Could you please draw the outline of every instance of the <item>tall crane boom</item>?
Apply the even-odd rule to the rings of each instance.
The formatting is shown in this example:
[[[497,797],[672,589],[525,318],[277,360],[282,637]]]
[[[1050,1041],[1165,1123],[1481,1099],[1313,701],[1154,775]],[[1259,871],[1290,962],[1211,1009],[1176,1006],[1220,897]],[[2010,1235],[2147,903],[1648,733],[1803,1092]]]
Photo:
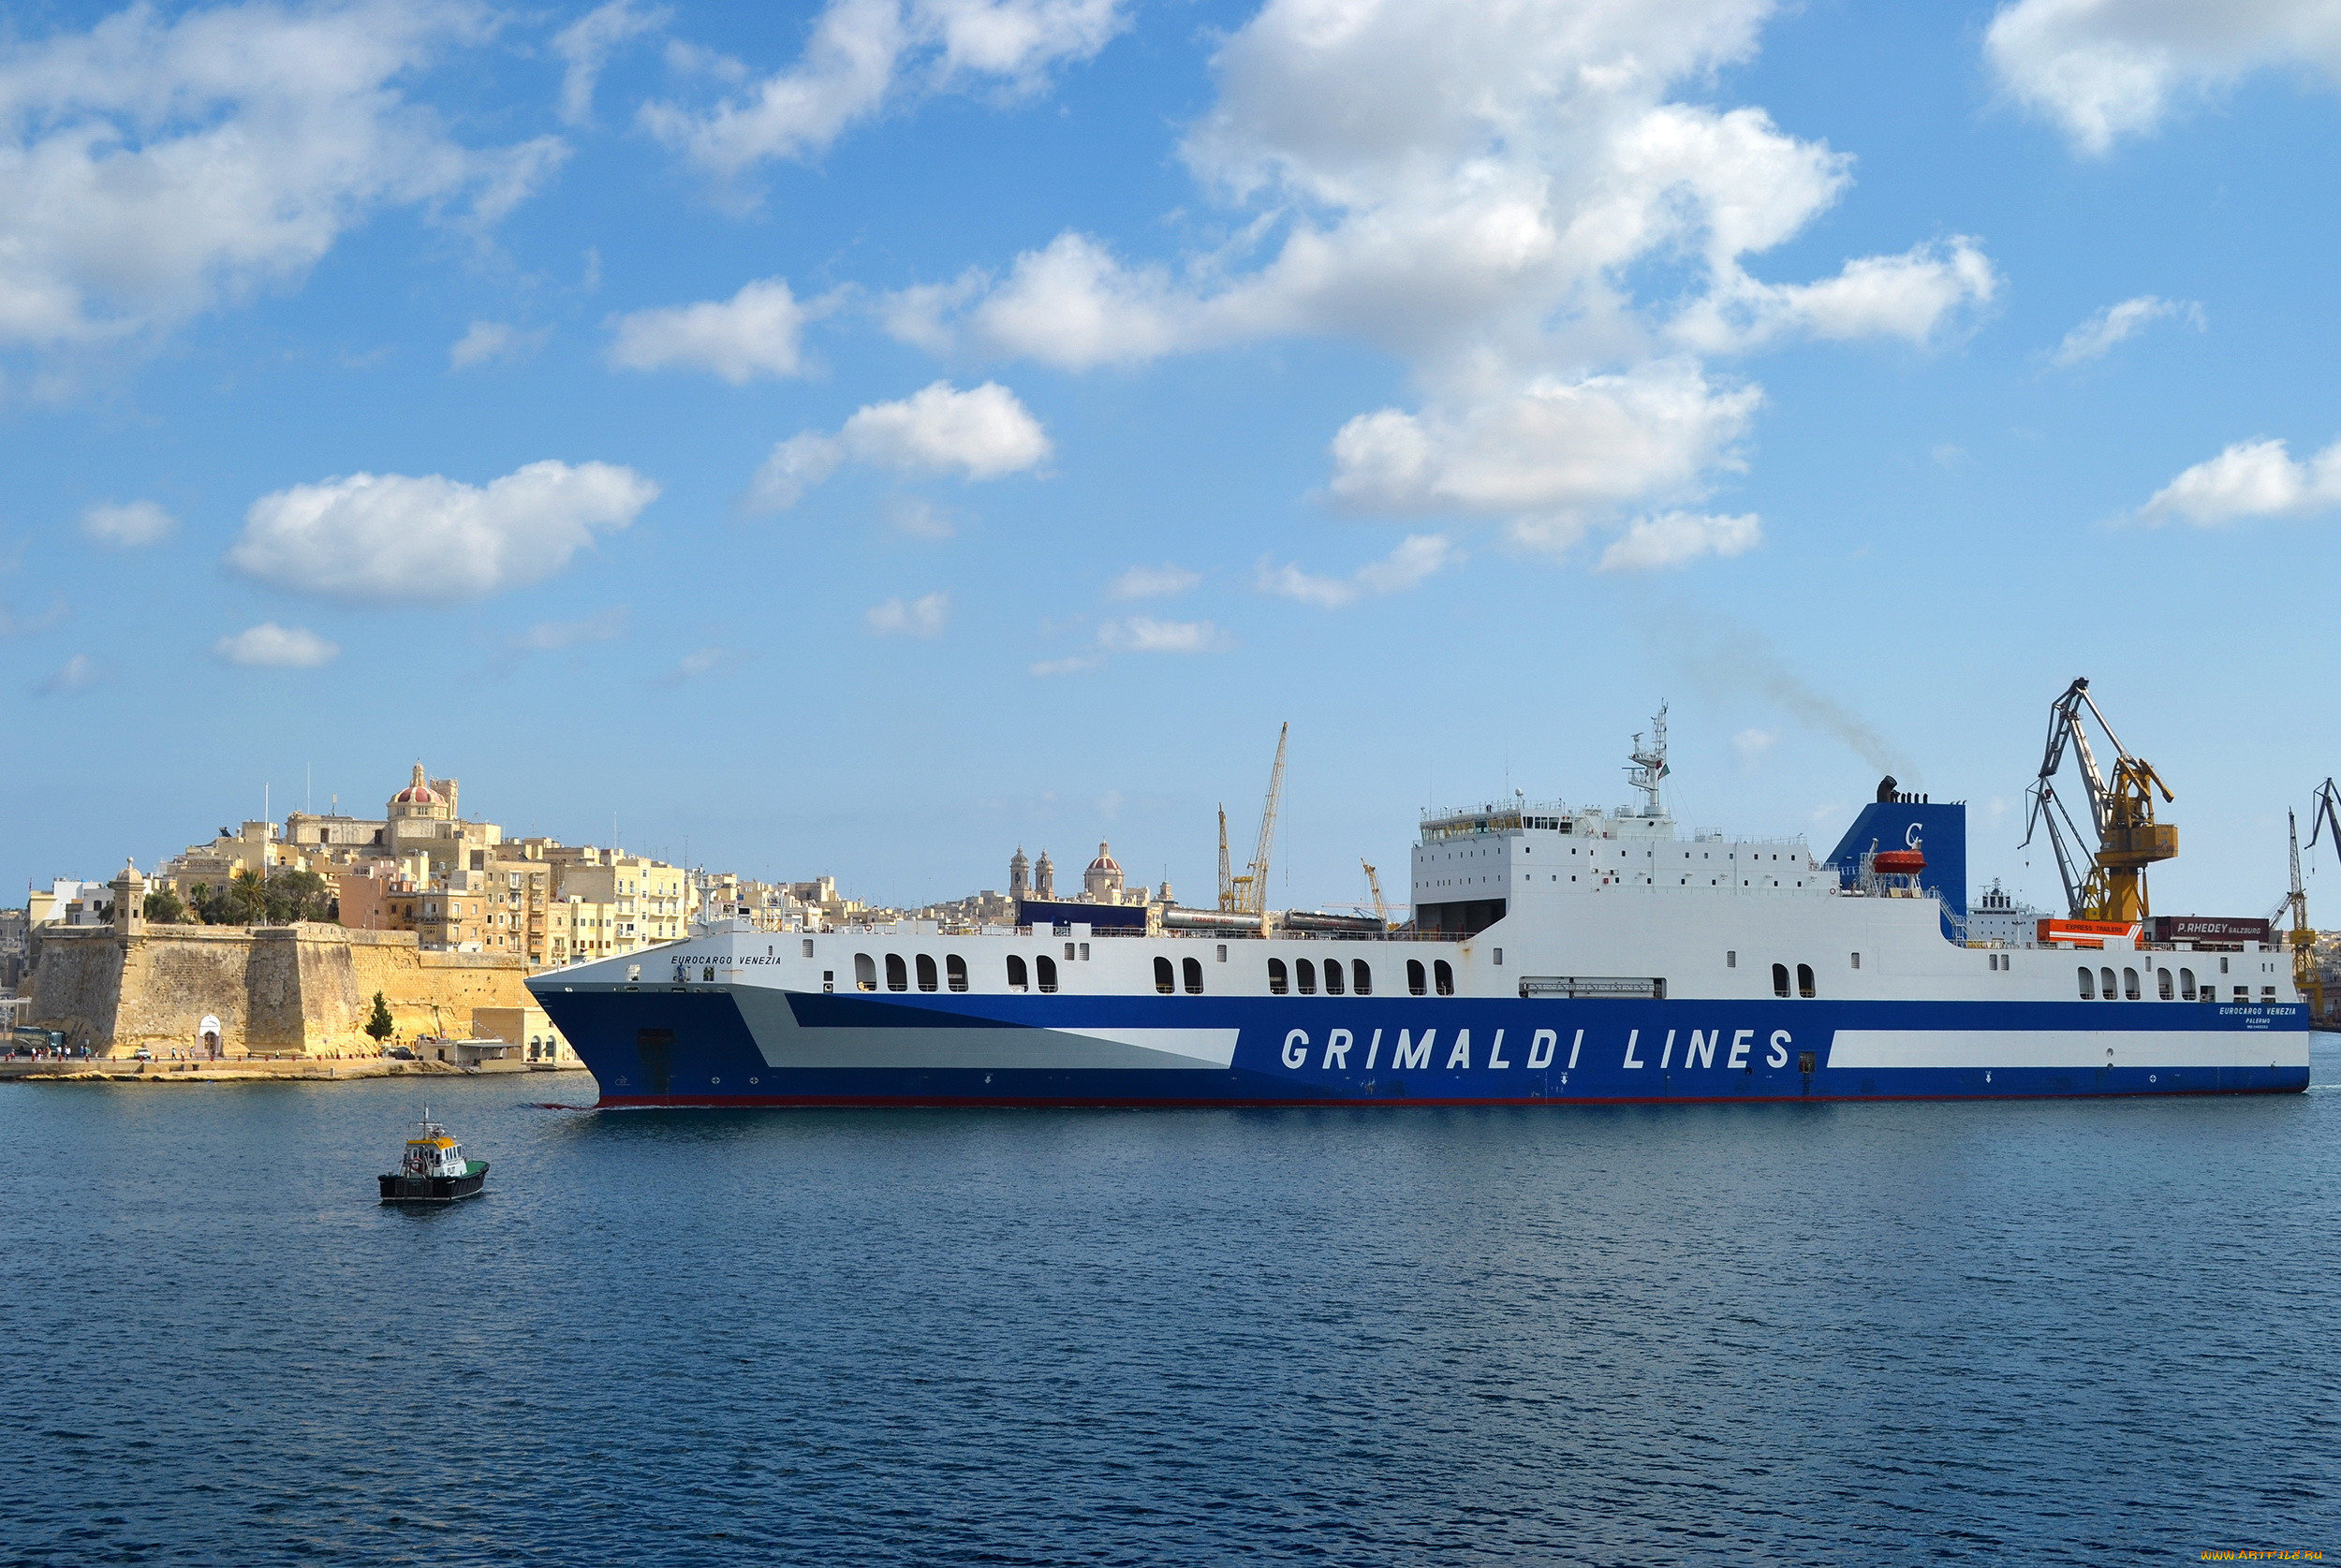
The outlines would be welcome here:
[[[1218,810],[1218,907],[1221,912],[1232,913],[1237,911],[1237,893],[1231,871],[1226,811],[1223,803]]]
[[[2341,786],[2337,786],[2334,780],[2330,776],[2312,797],[2312,837],[2308,846],[2312,850],[2323,831],[2329,827],[2332,830],[2336,853],[2341,853]]]
[[[1244,873],[1231,873],[1225,806],[1219,811],[1219,909],[1226,913],[1259,915],[1264,913],[1267,884],[1284,770],[1289,725],[1288,721],[1281,728],[1253,858]]]
[[[2289,844],[2289,880],[2288,896],[2278,910],[2289,908],[2292,924],[2287,939],[2292,950],[2295,987],[2299,994],[2308,999],[2312,1022],[2322,1018],[2325,1009],[2315,960],[2317,934],[2308,920],[2296,814],[2288,810],[2288,827]],[[2319,795],[2319,803],[2330,810],[2330,800]]]
[[[1377,868],[1362,859],[1362,865],[1368,882],[1377,923],[1386,931],[1389,928],[1387,909],[1382,891],[1379,886]]]
[[[2170,803],[2175,797],[2151,765],[2127,752],[2089,694],[2087,678],[2077,678],[2053,705],[2042,764],[2028,792],[2026,846],[2039,827],[2046,826],[2072,918],[2128,922],[2144,919],[2149,912],[2145,872],[2147,865],[2177,855],[2177,828],[2155,822],[2155,794]],[[2083,834],[2054,785],[2070,746],[2087,799],[2096,850],[2084,864]],[[2084,710],[2101,730],[2116,755],[2111,779],[2099,770],[2083,719]]]
[[[1279,738],[1266,795],[1255,852],[1248,869],[1248,900],[1244,906],[1246,913],[1259,914],[1265,910],[1269,872],[1285,767],[1289,725],[1288,721],[1280,728]]]

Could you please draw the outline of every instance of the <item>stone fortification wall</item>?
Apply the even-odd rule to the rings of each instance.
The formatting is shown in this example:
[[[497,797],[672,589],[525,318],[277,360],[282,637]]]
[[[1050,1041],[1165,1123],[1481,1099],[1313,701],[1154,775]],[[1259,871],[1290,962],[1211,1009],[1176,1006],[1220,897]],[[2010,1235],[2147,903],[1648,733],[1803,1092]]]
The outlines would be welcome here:
[[[349,948],[361,1025],[376,990],[383,992],[401,1039],[427,1033],[464,1034],[471,1030],[474,1009],[527,1006],[533,1002],[523,984],[528,970],[523,959],[499,955],[420,951],[412,932],[348,931]]]
[[[420,952],[413,932],[363,931],[306,924],[283,928],[153,927],[128,937],[103,928],[36,931],[30,1023],[66,1033],[69,1044],[124,1056],[142,1047],[159,1051],[198,1049],[203,1018],[215,1017],[227,1055],[370,1055],[375,1048],[362,1031],[375,991],[383,992],[401,1040],[430,1033],[468,1033],[475,1008],[526,1006],[525,962],[515,957]]]

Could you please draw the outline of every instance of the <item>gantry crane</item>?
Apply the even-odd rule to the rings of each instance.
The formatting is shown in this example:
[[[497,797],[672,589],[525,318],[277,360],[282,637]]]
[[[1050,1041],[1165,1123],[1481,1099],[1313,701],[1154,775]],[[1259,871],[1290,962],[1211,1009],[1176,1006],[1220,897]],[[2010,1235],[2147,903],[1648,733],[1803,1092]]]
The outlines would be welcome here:
[[[1390,927],[1384,897],[1378,882],[1377,868],[1362,859],[1362,863],[1372,898],[1377,925],[1386,931]]]
[[[2149,864],[2177,855],[2177,828],[2155,822],[2155,794],[2171,803],[2175,797],[2149,764],[2127,752],[2088,693],[2087,678],[2077,678],[2053,705],[2043,762],[2028,792],[2027,847],[2038,826],[2046,825],[2072,918],[2124,922],[2142,921],[2150,912],[2144,872]],[[2080,860],[2083,836],[2054,788],[2068,745],[2073,750],[2088,801],[2097,847],[2085,866]],[[2083,710],[2096,720],[2116,755],[2111,780],[2099,772],[2083,719]]]
[[[1219,907],[1222,912],[1253,915],[1264,914],[1268,877],[1285,765],[1289,722],[1282,725],[1270,778],[1255,853],[1244,873],[1231,875],[1224,805],[1220,810],[1220,867]]]

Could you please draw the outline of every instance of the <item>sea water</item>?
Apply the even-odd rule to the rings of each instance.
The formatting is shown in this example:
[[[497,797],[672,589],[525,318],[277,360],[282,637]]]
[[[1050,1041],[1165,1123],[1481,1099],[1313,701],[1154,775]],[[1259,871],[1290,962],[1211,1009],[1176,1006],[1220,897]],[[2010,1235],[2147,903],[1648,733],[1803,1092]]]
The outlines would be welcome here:
[[[2310,1092],[2272,1098],[1635,1108],[598,1113],[537,1108],[529,1101],[591,1098],[582,1074],[276,1085],[0,1087],[8,1211],[0,1260],[0,1561],[17,1563],[1005,1563],[2175,1561],[2242,1548],[2341,1551],[2341,1040],[2319,1038]],[[375,1183],[426,1104],[493,1171],[481,1199],[426,1211],[377,1206]]]

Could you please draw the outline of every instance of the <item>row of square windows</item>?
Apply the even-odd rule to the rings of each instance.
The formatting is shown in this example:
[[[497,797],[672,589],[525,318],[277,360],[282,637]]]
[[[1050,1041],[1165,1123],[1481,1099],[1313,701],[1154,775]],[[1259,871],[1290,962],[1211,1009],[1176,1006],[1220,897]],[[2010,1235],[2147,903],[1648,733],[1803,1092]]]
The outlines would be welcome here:
[[[917,954],[907,964],[902,954],[887,954],[883,960],[886,989],[897,992],[910,990],[914,975],[918,990],[931,993],[945,986],[955,993],[970,989],[964,959],[957,954],[946,955],[940,973],[932,955]],[[1026,961],[1022,954],[1006,957],[1007,988],[1014,991],[1038,990],[1053,994],[1060,989],[1056,960],[1044,954]],[[1204,991],[1202,964],[1194,957],[1184,958],[1175,967],[1170,958],[1158,956],[1152,962],[1156,991],[1170,995],[1182,989],[1190,995]],[[1270,959],[1267,965],[1270,992],[1275,995],[1288,995],[1297,978],[1299,995],[1318,994],[1320,969],[1316,961],[1303,958],[1288,968],[1282,959]],[[1325,995],[1373,994],[1371,968],[1363,959],[1350,961],[1346,978],[1341,960],[1326,959],[1320,970]],[[1435,960],[1428,968],[1418,959],[1406,962],[1409,994],[1454,995],[1453,969],[1446,960]],[[879,964],[868,954],[854,955],[856,987],[864,992],[879,989]]]
[[[2077,966],[2078,993],[2082,1000],[2142,1000],[2141,977],[2137,969],[2126,967],[2120,971],[2118,992],[2115,970],[2108,966],[2093,972],[2089,965]],[[2218,985],[2206,979],[2199,989],[2193,970],[2183,967],[2178,972],[2174,996],[2173,975],[2168,968],[2155,969],[2157,992],[2160,1000],[2217,1002]],[[2251,1000],[2251,988],[2245,984],[2233,987],[2233,1002],[2247,1003]],[[2262,1000],[2275,1001],[2275,987],[2262,986]]]

